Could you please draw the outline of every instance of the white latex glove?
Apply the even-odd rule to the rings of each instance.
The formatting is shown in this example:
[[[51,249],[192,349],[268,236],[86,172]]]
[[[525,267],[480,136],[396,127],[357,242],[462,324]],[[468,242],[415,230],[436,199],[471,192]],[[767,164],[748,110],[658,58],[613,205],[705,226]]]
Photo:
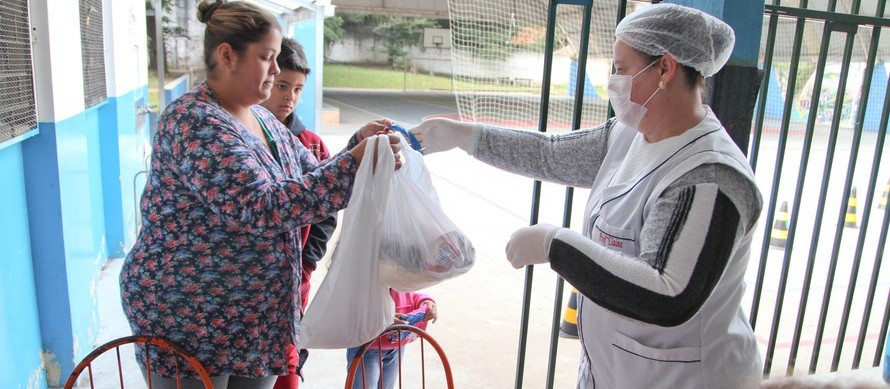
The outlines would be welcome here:
[[[464,122],[443,118],[432,118],[424,121],[416,127],[409,130],[417,139],[423,148],[423,154],[430,154],[450,150],[458,147],[471,154],[481,131],[481,123]]]
[[[559,227],[547,224],[539,224],[531,226],[520,228],[513,233],[505,249],[507,257],[513,267],[517,269],[530,265],[546,263],[550,261],[548,255],[552,240]]]

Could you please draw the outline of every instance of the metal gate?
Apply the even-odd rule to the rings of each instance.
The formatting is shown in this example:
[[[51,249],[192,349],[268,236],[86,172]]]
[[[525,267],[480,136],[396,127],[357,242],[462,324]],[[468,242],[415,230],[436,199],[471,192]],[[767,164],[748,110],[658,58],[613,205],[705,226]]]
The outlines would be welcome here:
[[[749,158],[768,206],[763,215],[760,247],[752,249],[751,267],[756,266],[749,315],[765,356],[764,376],[779,374],[810,374],[880,365],[888,322],[888,270],[882,266],[889,219],[885,208],[890,171],[881,165],[888,118],[888,72],[882,60],[890,53],[890,44],[881,41],[881,30],[890,24],[884,16],[886,1],[801,1],[791,8],[776,0],[766,6],[761,61],[764,77],[755,112]]]
[[[764,75],[752,125],[748,155],[766,204],[753,244],[747,279],[748,290],[743,305],[755,330],[765,362],[764,378],[777,375],[801,375],[850,370],[880,365],[890,317],[890,271],[883,263],[890,212],[886,211],[890,186],[890,168],[882,165],[890,106],[888,72],[883,60],[890,52],[890,41],[880,39],[882,29],[890,26],[886,15],[886,0],[847,0],[789,1],[773,0],[765,6],[759,67]],[[564,289],[560,278],[555,291],[547,385],[551,388],[560,322]],[[522,387],[531,271],[528,267],[515,387]],[[586,46],[582,43],[572,128],[579,128]],[[555,17],[556,6],[581,6],[589,19],[591,1],[557,0],[551,2],[550,20]],[[540,123],[546,123],[550,65],[546,61]],[[531,224],[536,223],[540,185],[534,184]],[[572,213],[572,188],[567,188],[565,214]],[[618,1],[619,20],[627,8],[627,1]],[[553,22],[548,27],[548,50],[552,48]],[[589,22],[584,23],[581,36],[588,36]]]

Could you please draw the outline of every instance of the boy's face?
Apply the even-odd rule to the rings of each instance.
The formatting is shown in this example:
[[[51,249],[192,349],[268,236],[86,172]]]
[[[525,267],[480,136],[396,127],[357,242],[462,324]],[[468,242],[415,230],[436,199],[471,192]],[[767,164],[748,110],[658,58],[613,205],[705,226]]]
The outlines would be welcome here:
[[[306,81],[307,76],[299,71],[287,70],[282,69],[280,74],[276,76],[273,85],[270,98],[260,104],[268,109],[275,115],[277,119],[283,123],[288,116],[293,112],[299,100]]]

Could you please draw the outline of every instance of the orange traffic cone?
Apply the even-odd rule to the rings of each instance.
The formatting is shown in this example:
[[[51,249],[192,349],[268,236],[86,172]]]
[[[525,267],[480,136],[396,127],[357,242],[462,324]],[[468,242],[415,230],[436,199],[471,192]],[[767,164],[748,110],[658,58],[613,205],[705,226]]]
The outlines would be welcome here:
[[[858,228],[858,224],[857,213],[856,209],[857,205],[856,188],[853,186],[850,196],[848,200],[848,204],[845,219],[845,228]]]
[[[888,197],[890,197],[890,179],[888,179],[888,183],[885,186],[885,188],[882,196],[878,204],[878,209],[884,209],[887,207],[888,203]]]
[[[576,339],[578,338],[577,316],[577,290],[573,287],[564,315],[563,320],[560,326],[560,337]]]
[[[789,218],[787,201],[783,201],[781,205],[780,210],[776,215],[772,230],[771,232],[770,245],[777,248],[785,248],[786,246],[788,235],[788,222]]]

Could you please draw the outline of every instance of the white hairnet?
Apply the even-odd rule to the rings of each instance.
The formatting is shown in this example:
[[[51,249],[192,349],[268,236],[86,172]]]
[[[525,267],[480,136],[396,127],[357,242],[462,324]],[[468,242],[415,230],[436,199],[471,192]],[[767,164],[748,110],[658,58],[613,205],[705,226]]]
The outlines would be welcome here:
[[[618,24],[615,34],[617,39],[637,50],[649,55],[658,56],[669,53],[680,63],[698,70],[705,77],[710,77],[722,68],[729,58],[734,45],[734,32],[726,23],[704,12],[691,8],[674,4],[662,3],[645,7],[628,15]]]

